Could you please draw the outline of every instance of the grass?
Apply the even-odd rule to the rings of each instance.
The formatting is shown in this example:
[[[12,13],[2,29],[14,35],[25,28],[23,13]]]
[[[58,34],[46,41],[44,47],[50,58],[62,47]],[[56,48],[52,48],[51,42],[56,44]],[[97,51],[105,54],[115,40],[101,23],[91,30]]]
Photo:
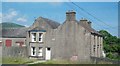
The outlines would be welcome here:
[[[84,63],[81,62],[81,63],[77,61],[73,61],[63,60],[51,60],[49,61],[48,61],[40,63],[28,65],[29,66],[38,66],[44,64],[52,64],[50,65],[57,64],[94,64],[92,62],[88,62]]]
[[[51,60],[49,61],[48,61],[40,63],[28,65],[29,66],[38,66],[44,64],[95,64],[92,62],[75,62],[62,60]],[[113,64],[110,62],[105,62],[101,61],[96,64]]]
[[[31,59],[25,58],[16,58],[12,57],[8,57],[6,58],[2,58],[2,64],[24,64],[31,63],[38,60],[35,59]]]
[[[50,60],[50,61],[39,63],[42,64],[76,64],[77,62],[68,61],[64,60],[58,60],[60,61],[56,60]]]
[[[2,58],[2,64],[25,64],[32,63],[39,60],[35,59],[23,58],[22,58],[8,57],[6,58]],[[30,64],[29,66],[36,66],[42,64],[95,64],[92,62],[79,62],[75,61],[77,62],[74,61],[62,60],[61,60],[49,60],[51,61],[42,62],[34,64]],[[98,64],[113,64],[110,62],[105,62],[102,61],[98,62]]]
[[[31,64],[27,66],[37,66],[41,65],[42,66],[42,64],[75,64],[78,62],[74,62],[62,60],[57,61],[59,60],[49,60],[51,61],[41,62],[43,63]],[[52,66],[53,65],[51,65],[51,66]]]
[[[105,62],[101,61],[97,63],[100,64],[114,64],[110,62],[107,62],[103,61]]]

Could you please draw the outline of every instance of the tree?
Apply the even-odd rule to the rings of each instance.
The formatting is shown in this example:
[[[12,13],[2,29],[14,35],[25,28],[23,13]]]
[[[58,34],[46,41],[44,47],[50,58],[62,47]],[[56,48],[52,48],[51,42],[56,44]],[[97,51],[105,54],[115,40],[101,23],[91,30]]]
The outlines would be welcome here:
[[[120,38],[116,37],[117,36],[112,36],[110,33],[105,30],[100,30],[99,32],[103,37],[103,42],[104,50],[107,54],[107,57],[113,59],[117,59],[115,58],[120,59]],[[118,54],[118,56],[115,56],[115,54]]]

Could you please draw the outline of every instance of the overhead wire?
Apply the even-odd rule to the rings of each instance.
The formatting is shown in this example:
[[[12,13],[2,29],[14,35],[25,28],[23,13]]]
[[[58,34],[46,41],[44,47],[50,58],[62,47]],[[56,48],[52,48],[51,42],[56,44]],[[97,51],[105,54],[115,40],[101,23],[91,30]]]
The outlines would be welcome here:
[[[108,27],[114,29],[116,28],[106,23],[100,19],[91,14],[84,9],[77,5],[76,3],[72,2],[69,0],[70,2],[71,3],[83,11],[87,13],[87,14],[91,16],[98,21],[104,24],[105,25],[110,26]]]

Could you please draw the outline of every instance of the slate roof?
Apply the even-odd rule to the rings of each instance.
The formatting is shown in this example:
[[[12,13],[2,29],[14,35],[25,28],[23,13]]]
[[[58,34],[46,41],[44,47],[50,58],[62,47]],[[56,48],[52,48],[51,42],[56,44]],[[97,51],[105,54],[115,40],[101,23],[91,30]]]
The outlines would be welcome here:
[[[43,19],[43,21],[48,23],[54,30],[56,28],[61,24],[57,22],[47,18],[40,17],[35,20],[38,20],[40,23]]]
[[[92,25],[91,27],[88,25],[86,25],[81,22],[79,22],[80,25],[90,32],[94,34],[102,35],[99,33],[99,32],[92,28]]]
[[[46,18],[44,18],[40,17],[43,19],[54,29],[58,27],[58,26],[61,24],[57,22]]]
[[[26,27],[22,28],[13,28],[9,29],[11,28],[7,29],[2,29],[2,37],[5,38],[25,38],[27,34],[27,29],[29,28],[24,28]],[[1,32],[1,31],[0,30],[0,32]]]

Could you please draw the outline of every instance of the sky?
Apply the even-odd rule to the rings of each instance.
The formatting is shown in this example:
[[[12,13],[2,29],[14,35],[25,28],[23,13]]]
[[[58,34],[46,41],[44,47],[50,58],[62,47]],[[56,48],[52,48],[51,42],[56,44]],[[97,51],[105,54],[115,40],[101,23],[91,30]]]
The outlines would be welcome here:
[[[82,18],[85,18],[91,21],[92,23],[92,27],[97,30],[103,30],[103,29],[108,31],[109,32],[113,35],[117,36],[118,34],[118,3],[116,2],[73,2],[79,6],[79,7],[76,6],[70,2],[3,2],[2,5],[2,17],[3,15],[2,21],[5,22],[11,22],[23,25],[28,27],[28,26],[32,25],[35,19],[39,17],[42,17],[50,19],[58,22],[62,24],[65,21],[66,17],[66,11],[70,10],[74,10],[76,13],[76,18],[78,21]],[[82,9],[78,8],[81,7]],[[87,14],[90,13],[91,15]],[[85,10],[82,10],[83,9]]]

